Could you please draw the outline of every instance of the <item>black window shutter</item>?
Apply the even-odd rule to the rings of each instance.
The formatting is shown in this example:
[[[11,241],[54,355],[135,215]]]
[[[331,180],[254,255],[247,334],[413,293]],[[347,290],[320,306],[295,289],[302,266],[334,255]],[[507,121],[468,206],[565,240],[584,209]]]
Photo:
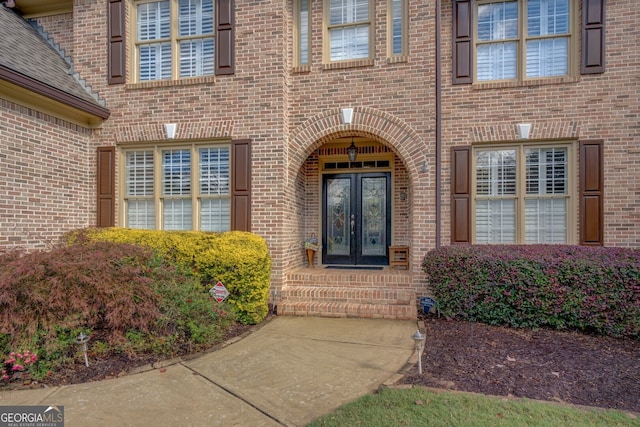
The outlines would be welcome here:
[[[115,147],[110,146],[108,147],[98,147],[97,152],[97,219],[96,223],[97,227],[110,227],[115,225]]]
[[[472,84],[473,74],[472,60],[473,56],[472,41],[472,33],[473,29],[472,22],[472,0],[453,0],[453,49],[452,56],[453,84]]]
[[[451,175],[451,244],[467,244],[471,243],[471,157],[471,146],[453,147],[451,153],[451,164],[452,168]]]
[[[108,84],[120,84],[125,83],[126,71],[125,73],[126,65],[125,32],[125,5],[123,0],[109,0],[108,7]]]
[[[232,189],[231,200],[231,226],[232,230],[247,231],[251,230],[251,140],[234,140],[232,143],[232,153],[231,157],[232,161],[232,179],[231,183]]]
[[[581,74],[596,74],[605,72],[605,0],[583,0],[582,11],[582,45]]]
[[[580,213],[580,244],[592,246],[604,246],[604,231],[603,198],[604,194],[603,159],[603,140],[591,140],[589,141],[580,141],[580,173],[579,177],[580,183],[580,201],[579,205]]]
[[[216,25],[215,70],[215,75],[223,75],[234,74],[234,0],[216,0]]]

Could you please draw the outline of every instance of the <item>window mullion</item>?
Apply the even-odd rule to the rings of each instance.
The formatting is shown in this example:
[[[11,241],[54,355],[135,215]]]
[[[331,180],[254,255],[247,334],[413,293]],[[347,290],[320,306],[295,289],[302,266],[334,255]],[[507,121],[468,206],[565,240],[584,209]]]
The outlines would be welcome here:
[[[179,14],[178,5],[178,0],[170,0],[170,32],[172,55],[171,53],[172,67],[172,79],[177,81],[180,77],[180,62],[179,58],[180,54],[179,50],[178,31],[178,18]]]
[[[525,151],[522,145],[516,147],[516,207],[516,243],[521,244],[525,242],[526,231],[525,230],[526,221],[525,214],[525,204],[524,200],[526,196],[526,160]]]
[[[518,2],[518,32],[517,53],[518,57],[517,64],[517,79],[521,81],[525,80],[526,74],[526,41],[528,36],[527,31],[527,0]]]
[[[200,190],[200,184],[199,179],[200,175],[199,166],[199,154],[196,145],[191,145],[191,189],[192,211],[192,230],[200,230]]]
[[[162,164],[161,151],[159,147],[155,147],[154,152],[154,202],[156,210],[155,215],[156,225],[156,229],[163,229],[163,217],[164,205],[162,197]]]

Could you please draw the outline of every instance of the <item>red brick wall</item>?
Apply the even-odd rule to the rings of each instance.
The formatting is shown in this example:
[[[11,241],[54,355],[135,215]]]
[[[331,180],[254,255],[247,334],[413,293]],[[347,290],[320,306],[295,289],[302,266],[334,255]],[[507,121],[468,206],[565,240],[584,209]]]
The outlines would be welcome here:
[[[606,19],[606,73],[580,76],[567,83],[553,82],[541,85],[520,85],[514,87],[451,85],[450,49],[444,49],[443,78],[443,139],[444,147],[443,224],[444,242],[450,239],[449,203],[450,181],[448,176],[450,147],[485,142],[510,142],[516,140],[516,123],[532,123],[531,139],[545,141],[573,141],[595,139],[604,139],[605,194],[604,198],[605,246],[640,246],[640,85],[638,40],[640,40],[640,6],[634,0],[616,0],[607,2]],[[443,46],[451,46],[451,2],[445,1],[443,5]],[[578,195],[576,178],[575,191]],[[578,225],[576,216],[576,234]]]
[[[76,179],[81,204],[69,211],[69,216],[77,214],[76,225],[93,223],[95,146],[144,142],[155,143],[164,140],[162,124],[178,123],[178,139],[251,139],[253,143],[252,229],[267,239],[273,260],[273,284],[279,287],[285,270],[304,264],[302,243],[314,226],[310,219],[318,208],[317,185],[308,178],[316,173],[318,163],[311,153],[335,138],[353,135],[366,137],[390,147],[396,155],[395,197],[396,217],[407,217],[394,230],[394,242],[410,244],[412,269],[419,272],[422,256],[435,245],[435,124],[435,2],[409,1],[409,56],[400,62],[386,60],[386,2],[375,1],[375,54],[372,64],[341,68],[322,66],[322,1],[312,1],[311,66],[303,70],[293,68],[293,14],[292,1],[236,2],[235,75],[196,79],[189,82],[106,85],[106,0],[75,0],[72,28],[73,44],[68,39],[68,14],[39,20],[44,28],[62,39],[59,43],[74,54],[74,68],[107,103],[112,115],[93,136],[60,128],[36,139],[83,145],[71,150],[73,161],[83,165],[81,179]],[[442,243],[449,242],[449,150],[452,146],[515,140],[515,123],[533,123],[533,138],[550,139],[605,139],[605,240],[607,245],[640,246],[640,175],[638,50],[640,10],[633,0],[615,0],[607,3],[607,72],[602,75],[582,76],[568,83],[496,88],[451,85],[451,0],[442,0],[443,144]],[[339,114],[342,107],[355,107],[354,124],[342,125]],[[406,189],[405,208],[399,199],[400,189]],[[21,113],[26,124],[34,122]],[[498,141],[491,134],[502,134]]]
[[[387,11],[386,2],[375,1],[375,50],[372,64],[353,63],[348,67],[324,67],[322,57],[322,1],[312,4],[311,65],[304,68],[290,68],[289,125],[292,136],[289,147],[295,147],[296,157],[291,158],[289,175],[293,176],[307,157],[317,148],[335,138],[353,135],[367,137],[390,147],[396,154],[394,185],[394,243],[412,245],[413,267],[419,269],[419,260],[428,248],[434,247],[435,220],[434,213],[435,196],[433,183],[434,157],[433,146],[435,103],[435,89],[433,73],[435,68],[434,34],[424,29],[434,27],[435,7],[427,2],[410,2],[409,55],[406,60],[390,64],[387,57]],[[307,197],[319,201],[317,179],[311,179],[316,173],[313,161],[306,173],[309,178]],[[341,125],[339,116],[340,108],[355,107],[352,126]],[[307,229],[316,229],[318,214],[309,211]],[[300,250],[296,249],[289,254],[290,264],[299,264]],[[288,49],[288,63],[293,64],[293,51]],[[291,32],[288,36],[288,45],[293,46],[293,36]],[[293,237],[288,246],[299,248]],[[407,196],[405,201],[399,199],[403,189]],[[293,16],[292,5],[287,12]],[[303,237],[298,234],[295,239]]]
[[[41,17],[37,19],[37,24],[45,30],[50,39],[54,40],[55,44],[59,45],[60,49],[63,50],[65,56],[73,58],[74,50],[73,13],[72,13],[57,15]]]
[[[51,247],[65,231],[95,225],[95,194],[90,183],[95,168],[87,148],[91,132],[52,117],[0,99],[0,248],[22,247],[30,249]]]

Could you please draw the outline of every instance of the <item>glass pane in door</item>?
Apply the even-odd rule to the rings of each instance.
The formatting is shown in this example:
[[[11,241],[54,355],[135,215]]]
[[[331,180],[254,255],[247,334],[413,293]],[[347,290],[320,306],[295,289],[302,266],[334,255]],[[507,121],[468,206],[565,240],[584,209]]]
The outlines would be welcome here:
[[[331,178],[327,180],[327,200],[326,215],[327,255],[350,255],[351,237],[350,231],[351,229],[350,221],[351,217],[351,180],[348,178]]]
[[[361,247],[363,256],[384,256],[386,253],[387,242],[386,241],[386,208],[387,200],[386,185],[387,181],[385,177],[374,177],[370,178],[362,177],[362,209],[361,216],[362,220]]]

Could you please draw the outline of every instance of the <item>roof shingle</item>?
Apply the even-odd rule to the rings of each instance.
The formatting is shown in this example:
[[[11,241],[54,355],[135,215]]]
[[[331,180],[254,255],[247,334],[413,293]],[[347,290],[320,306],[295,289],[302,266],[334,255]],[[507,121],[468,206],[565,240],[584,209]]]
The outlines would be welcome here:
[[[104,103],[79,80],[67,60],[39,33],[37,29],[12,10],[0,5],[0,40],[3,45],[0,51],[0,67],[4,68],[46,86],[76,98],[82,101],[104,109]]]

